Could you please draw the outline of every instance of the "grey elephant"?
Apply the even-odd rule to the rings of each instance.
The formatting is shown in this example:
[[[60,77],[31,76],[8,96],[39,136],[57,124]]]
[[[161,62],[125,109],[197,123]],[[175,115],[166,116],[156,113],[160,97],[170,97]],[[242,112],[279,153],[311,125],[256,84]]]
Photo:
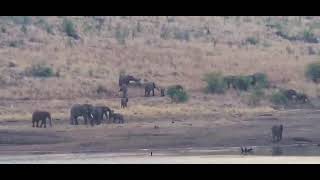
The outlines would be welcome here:
[[[122,92],[122,98],[127,98],[128,97],[127,94],[128,88],[126,84],[122,84],[120,88],[119,92]]]
[[[310,102],[309,97],[308,99],[307,95],[300,93],[299,92],[296,96],[296,101],[300,102],[301,103],[306,103]]]
[[[88,104],[76,104],[74,105],[73,105],[70,111],[70,123],[73,125],[78,125],[78,117],[82,116],[84,119],[84,123],[87,124],[89,119],[92,126],[94,124],[93,113],[94,107],[92,105]]]
[[[93,109],[93,114],[92,112],[93,118],[94,120],[97,125],[102,123],[104,116],[106,120],[109,119],[110,119],[110,115],[111,109],[109,107],[105,106],[94,106]]]
[[[111,111],[110,118],[111,119],[113,119],[113,123],[117,123],[115,122],[120,123],[124,123],[124,119],[123,115],[118,113],[114,113],[114,111]]]
[[[272,136],[273,142],[278,142],[282,140],[283,127],[282,123],[281,125],[276,125],[272,126],[271,131],[272,129]]]
[[[160,92],[162,98],[163,97],[165,96],[165,88],[160,88]]]
[[[43,124],[45,129],[46,127],[46,121],[49,120],[49,124],[51,128],[52,127],[52,123],[51,114],[49,112],[45,111],[35,111],[34,113],[33,111],[32,118],[32,125],[33,123],[32,127],[35,127],[35,123],[36,123],[36,127],[39,127],[39,121],[41,121],[40,128],[42,128]]]
[[[152,96],[154,96],[154,89],[156,89],[156,86],[154,82],[149,82],[145,84],[145,95],[146,97],[150,96],[151,91],[152,92]]]
[[[136,82],[140,82],[140,79],[138,78],[136,78],[130,75],[120,75],[119,78],[119,86],[121,87],[123,84],[128,85],[130,85],[128,84],[132,81]]]
[[[128,100],[127,96],[126,98],[121,98],[121,108],[126,108],[127,106]]]
[[[290,90],[284,90],[283,93],[289,100],[296,100],[298,93],[294,90],[292,89],[288,89]]]

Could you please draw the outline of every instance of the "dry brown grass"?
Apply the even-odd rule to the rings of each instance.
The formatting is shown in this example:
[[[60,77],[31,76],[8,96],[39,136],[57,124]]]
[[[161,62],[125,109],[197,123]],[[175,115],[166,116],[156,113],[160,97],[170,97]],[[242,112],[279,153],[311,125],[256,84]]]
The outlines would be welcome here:
[[[206,72],[220,71],[225,74],[246,74],[258,72],[265,72],[274,84],[283,87],[296,89],[314,97],[319,95],[319,87],[311,82],[307,82],[304,76],[305,65],[318,59],[318,55],[308,55],[306,46],[311,46],[318,51],[320,47],[316,44],[308,44],[301,42],[291,42],[280,39],[265,27],[267,17],[241,17],[237,20],[234,16],[228,19],[221,17],[174,17],[172,22],[168,23],[167,17],[120,17],[106,18],[105,23],[100,33],[95,30],[84,32],[86,26],[94,26],[96,22],[92,18],[78,17],[68,17],[76,24],[76,28],[83,41],[75,42],[71,47],[69,38],[60,29],[62,18],[56,17],[46,17],[45,20],[54,27],[55,35],[49,35],[44,31],[31,24],[26,35],[22,35],[18,25],[8,25],[8,34],[0,38],[1,42],[12,39],[25,39],[25,45],[21,48],[14,48],[6,46],[0,49],[0,69],[1,75],[10,85],[1,84],[0,97],[6,99],[29,98],[37,100],[42,99],[66,99],[73,100],[73,103],[80,103],[82,98],[102,98],[117,97],[118,91],[117,83],[120,70],[126,68],[126,72],[135,76],[153,81],[164,86],[175,84],[181,84],[189,91],[192,97],[189,103],[178,105],[167,103],[149,106],[143,104],[144,100],[139,101],[134,109],[129,109],[122,112],[130,115],[140,112],[147,116],[151,113],[171,113],[182,114],[186,112],[199,111],[205,113],[214,109],[218,110],[219,106],[231,102],[235,104],[237,111],[241,112],[248,107],[240,102],[241,97],[235,96],[215,96],[220,103],[207,104],[197,93],[201,92],[205,85],[201,79]],[[162,24],[183,29],[193,29],[200,31],[206,26],[210,28],[211,35],[203,38],[193,38],[188,42],[182,42],[172,39],[164,40],[159,37]],[[54,71],[59,71],[61,76],[42,80],[30,77],[19,76],[28,66],[43,62],[53,67]],[[114,37],[115,28],[119,23],[130,28],[135,28],[138,21],[142,24],[142,32],[133,39],[127,40],[126,45],[119,45]],[[302,17],[302,25],[291,24],[293,31],[300,32],[308,25],[320,19],[315,17],[311,20]],[[239,47],[240,41],[252,36],[259,37],[259,44],[255,46]],[[107,89],[108,93],[104,95],[99,95],[95,92],[100,84]],[[210,41],[211,36],[217,38],[219,42],[215,48]],[[9,62],[15,62],[18,66],[9,70],[7,66]],[[102,102],[116,107],[118,101]],[[135,90],[134,94],[138,96],[143,94],[143,90]],[[268,48],[262,44],[266,40],[271,44]],[[290,17],[289,22],[296,22],[297,17]],[[269,110],[268,107],[260,107],[255,110]],[[231,40],[235,45],[231,47],[226,43]],[[285,48],[289,46],[292,51],[290,55]],[[31,37],[38,41],[34,42],[28,41]],[[273,21],[282,19],[274,16]],[[26,107],[26,112],[31,112],[30,108]],[[43,105],[35,105],[44,108],[48,107]],[[68,110],[61,110],[65,114]],[[111,32],[107,29],[111,27]],[[99,101],[89,100],[95,102]]]

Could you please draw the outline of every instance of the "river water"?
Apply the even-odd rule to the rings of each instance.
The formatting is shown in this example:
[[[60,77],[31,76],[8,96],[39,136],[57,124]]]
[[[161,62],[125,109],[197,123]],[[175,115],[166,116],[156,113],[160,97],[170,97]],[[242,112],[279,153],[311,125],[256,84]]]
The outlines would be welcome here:
[[[131,152],[124,150],[118,153],[90,153],[68,154],[54,154],[32,155],[6,156],[0,156],[0,164],[217,164],[266,164],[264,163],[270,164],[320,164],[320,147],[316,145],[304,144],[299,145],[263,147],[264,146],[257,147],[253,147],[253,153],[247,154],[241,154],[240,147],[218,148],[175,148],[163,150],[164,149],[156,149],[152,150],[148,149],[141,149],[134,152]]]

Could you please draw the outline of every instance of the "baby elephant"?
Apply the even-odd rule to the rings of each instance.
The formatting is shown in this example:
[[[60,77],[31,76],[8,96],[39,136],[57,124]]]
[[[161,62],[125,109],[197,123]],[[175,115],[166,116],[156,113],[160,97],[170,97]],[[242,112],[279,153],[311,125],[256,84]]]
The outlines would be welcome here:
[[[126,108],[127,106],[128,101],[128,97],[124,98],[121,98],[121,108]]]
[[[282,123],[281,125],[276,125],[272,126],[272,134],[273,142],[278,142],[282,140],[283,127]]]
[[[123,115],[120,115],[122,114],[112,112],[110,115],[110,120],[112,118],[113,119],[113,123],[117,123],[116,122],[120,123],[124,123],[124,119]]]
[[[51,116],[49,112],[43,111],[35,111],[32,115],[32,122],[33,126],[31,127],[35,127],[35,123],[36,123],[36,127],[39,127],[39,121],[41,121],[41,123],[40,127],[41,129],[43,124],[45,129],[46,127],[46,120],[49,119],[49,123],[50,127],[52,127]]]

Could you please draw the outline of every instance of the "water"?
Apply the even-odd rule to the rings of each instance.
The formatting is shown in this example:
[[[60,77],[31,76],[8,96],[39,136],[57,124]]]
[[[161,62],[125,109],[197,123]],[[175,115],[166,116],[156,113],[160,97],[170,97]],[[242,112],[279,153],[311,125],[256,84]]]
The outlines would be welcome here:
[[[277,145],[271,146],[266,146],[252,147],[254,151],[252,154],[242,155],[239,147],[231,147],[227,148],[223,147],[217,148],[195,148],[191,147],[187,148],[155,149],[152,150],[148,149],[141,149],[134,152],[130,152],[127,150],[123,150],[117,153],[88,153],[66,154],[27,155],[0,156],[0,164],[79,164],[169,164],[185,164],[183,163],[192,164],[200,164],[204,163],[213,164],[217,163],[220,164],[245,164],[249,163],[258,164],[263,163],[272,164],[276,163],[285,164],[299,164],[303,163],[310,164],[316,164],[320,163],[320,147],[316,145],[304,144],[294,145],[281,146]],[[153,152],[153,156],[150,155],[151,151]]]

